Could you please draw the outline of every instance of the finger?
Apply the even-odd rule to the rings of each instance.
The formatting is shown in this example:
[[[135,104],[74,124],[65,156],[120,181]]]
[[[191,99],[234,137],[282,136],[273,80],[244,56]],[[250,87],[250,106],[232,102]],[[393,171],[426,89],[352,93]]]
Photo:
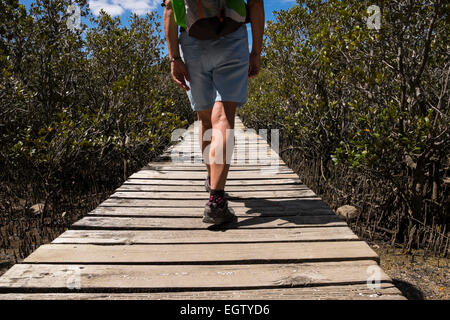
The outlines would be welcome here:
[[[176,84],[183,89],[187,91],[189,90],[189,88],[186,84],[183,78],[183,80],[178,79],[176,76],[173,76],[173,79]]]
[[[186,68],[184,71],[184,74],[183,75],[186,80],[190,82],[190,76],[188,71],[187,70]]]
[[[184,80],[182,81],[177,81],[179,82],[179,86],[183,89],[187,91],[191,90],[190,89],[187,85]]]
[[[189,74],[185,73],[187,74],[184,74],[180,75],[180,77],[179,81],[182,83],[183,87],[186,91],[190,90],[189,86],[187,85],[186,80],[189,81]]]
[[[177,74],[177,78],[180,82],[184,84],[184,88],[187,90],[189,90],[189,88],[185,82],[185,79],[190,82],[190,76],[188,71],[186,67],[187,66],[183,66],[180,71],[180,74]]]

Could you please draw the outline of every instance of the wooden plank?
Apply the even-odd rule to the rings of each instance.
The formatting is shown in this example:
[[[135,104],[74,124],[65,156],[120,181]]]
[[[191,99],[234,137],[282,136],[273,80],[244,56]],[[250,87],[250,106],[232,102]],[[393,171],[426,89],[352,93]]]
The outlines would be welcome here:
[[[390,279],[374,261],[354,261],[350,263],[345,261],[338,263],[273,264],[259,265],[256,269],[254,265],[134,265],[43,265],[18,264],[5,273],[0,279],[0,291],[6,291],[16,288],[26,291],[70,291],[69,287],[74,285],[74,275],[78,277],[78,291],[107,291],[111,292],[160,291],[194,290],[207,288],[215,290],[226,289],[238,289],[294,287],[353,284],[367,284],[369,270],[378,274],[378,281],[389,284]]]
[[[279,150],[272,149],[267,145],[250,146],[246,146],[242,145],[243,146],[235,146],[232,150],[230,146],[229,152],[233,150],[233,153],[259,154],[260,153],[264,155],[269,154],[269,155],[273,153],[278,154]],[[202,150],[199,146],[187,145],[185,146],[177,146],[171,149],[166,150],[172,152],[189,153],[190,152],[203,154]],[[205,152],[210,152],[205,149]]]
[[[311,262],[342,261],[355,260],[371,260],[378,261],[378,255],[363,241],[346,241],[342,242],[319,242],[299,243],[295,242],[281,243],[258,243],[208,244],[158,245],[127,245],[111,246],[95,245],[47,244],[40,247],[24,260],[24,263],[37,263],[44,264],[48,263],[89,264],[209,264],[250,263]]]
[[[267,141],[265,137],[266,135],[259,134],[258,131],[250,128],[246,128],[245,126],[241,125],[237,126],[235,126],[234,131],[234,137],[236,140],[239,138],[241,139],[245,137],[250,137],[259,139],[265,141]],[[182,137],[185,140],[193,139],[194,137],[196,138],[200,136],[200,131],[198,126],[196,126],[189,129],[187,130],[186,135]],[[270,135],[270,131],[268,131],[268,135]],[[262,130],[261,133],[263,133]]]
[[[242,198],[238,200],[233,199],[229,200],[229,206],[233,208],[238,207],[243,207],[255,209],[263,207],[283,207],[288,208],[297,207],[302,208],[304,204],[310,207],[313,202],[317,202],[317,206],[320,206],[321,198],[317,197],[307,197],[303,198],[287,198],[265,199],[248,199]],[[111,206],[142,207],[173,207],[180,208],[195,207],[197,208],[204,207],[206,202],[205,200],[169,200],[171,201],[166,200],[150,199],[151,200],[143,199],[127,199],[111,198],[104,201],[101,205],[102,207]]]
[[[244,139],[253,141],[254,140],[260,141],[265,143],[269,142],[261,135],[259,135],[249,130],[250,131],[240,131],[236,130],[234,136],[236,141],[244,140]],[[194,141],[198,141],[199,137],[199,133],[198,130],[194,131],[195,130],[188,130],[186,135],[181,139],[181,143],[183,141],[193,142]],[[243,129],[238,129],[241,130]]]
[[[243,142],[237,143],[233,146],[233,150],[272,150],[277,151],[275,146],[270,146],[269,144],[255,141],[256,142],[250,141],[246,141],[248,142]],[[180,150],[193,151],[197,151],[201,152],[202,150],[200,146],[197,141],[195,143],[189,142],[183,142],[173,146],[167,149],[167,151]],[[231,145],[228,147],[231,148]]]
[[[243,149],[274,149],[277,147],[269,145],[266,140],[256,139],[247,138],[241,141],[237,140],[235,142],[234,149],[238,148]],[[197,138],[193,140],[184,140],[175,145],[173,145],[166,150],[173,150],[176,148],[184,148],[188,149],[193,148],[196,150],[202,150],[199,144],[199,140]],[[231,148],[231,145],[228,146]]]
[[[231,147],[231,144],[227,149],[234,152],[249,152],[247,151],[256,152],[274,152],[276,153],[280,151],[267,144],[253,144],[249,143],[247,144],[241,144]],[[198,144],[180,144],[169,148],[165,151],[170,152],[194,152],[203,153],[204,151],[209,153],[212,147],[208,147],[203,151]]]
[[[265,160],[269,161],[271,160],[278,161],[278,154],[269,152],[265,153],[260,153],[251,151],[253,152],[234,152],[230,157],[230,164],[235,162],[231,161],[242,161],[254,159],[255,160]],[[199,151],[187,150],[185,151],[181,150],[179,151],[174,151],[169,153],[170,156],[175,157],[183,157],[187,156],[194,157],[203,157],[203,154]]]
[[[266,141],[261,139],[254,138],[248,137],[240,139],[236,139],[233,148],[243,148],[241,149],[248,148],[246,149],[252,148],[256,149],[261,148],[276,148],[276,145],[272,146]],[[199,139],[191,139],[189,140],[183,140],[176,144],[169,147],[168,149],[183,148],[196,148],[200,149]],[[231,142],[229,146],[231,149]]]
[[[235,129],[234,136],[237,141],[238,137],[239,139],[248,138],[259,139],[267,142],[265,135],[258,134],[258,131],[250,128],[246,128],[243,126],[236,127],[234,128]],[[198,127],[192,127],[186,131],[184,136],[182,138],[183,140],[196,139],[200,136],[200,132]]]
[[[130,176],[130,178],[142,178],[151,179],[155,178],[164,179],[194,180],[198,179],[201,180],[205,180],[206,177],[205,172],[189,171],[190,172],[167,171],[154,171],[146,170],[137,172]],[[298,175],[294,173],[282,172],[276,173],[254,172],[230,171],[228,175],[228,180],[243,179],[249,180],[252,179],[299,179]],[[266,183],[270,183],[270,181],[266,181]]]
[[[166,207],[107,207],[98,207],[89,213],[89,215],[102,216],[118,216],[141,217],[199,217],[199,212],[201,215],[204,206],[200,208],[192,207],[185,207],[180,210],[180,208]],[[312,206],[308,207],[297,208],[293,207],[289,208],[277,207],[261,207],[257,208],[235,207],[233,209],[235,213],[238,217],[252,217],[257,216],[278,217],[282,216],[309,215],[321,216],[322,215],[334,215],[334,210],[323,204],[323,206],[317,207]]]
[[[237,129],[234,135],[235,141],[237,141],[245,139],[255,139],[259,141],[262,141],[266,143],[268,142],[266,138],[263,136],[256,133],[252,130],[247,130]],[[198,129],[196,129],[192,128],[192,130],[188,130],[185,135],[181,137],[179,141],[198,141],[199,136],[200,138],[200,133]]]
[[[152,170],[175,171],[197,171],[206,172],[206,165],[193,166],[173,165],[174,166],[168,165],[160,165],[156,162],[153,162],[148,165],[142,168],[142,170]],[[271,166],[255,165],[248,165],[246,166],[230,166],[230,171],[269,171]],[[278,170],[286,172],[286,171],[293,172],[290,168],[284,165],[278,166]]]
[[[180,164],[184,165],[191,164],[197,165],[203,163],[204,161],[203,157],[199,154],[195,155],[187,154],[173,155],[169,153],[165,153],[158,157],[158,162],[172,161],[175,165]],[[263,158],[254,157],[250,158],[248,157],[241,159],[235,158],[231,161],[231,165],[237,165],[241,166],[248,165],[269,165],[274,166],[278,164],[283,166],[285,163],[279,159]]]
[[[170,160],[176,165],[203,165],[203,158],[199,156],[191,157],[190,156],[186,157],[171,157],[170,155],[166,155],[159,158],[163,161]],[[260,165],[271,166],[276,168],[277,163],[270,160],[254,159],[250,160],[234,160],[231,162],[231,166],[239,166],[256,165]],[[284,163],[278,163],[281,165]]]
[[[273,168],[269,167],[263,168],[262,167],[253,169],[254,170],[248,170],[240,166],[237,170],[234,166],[230,166],[229,174],[233,173],[234,174],[238,174],[247,173],[251,175],[258,174],[263,178],[267,175],[282,174],[282,175],[287,174],[296,174],[290,169],[286,169],[273,167]],[[186,170],[182,169],[150,169],[148,166],[139,171],[145,173],[149,172],[153,173],[154,172],[158,172],[162,174],[169,174],[167,173],[177,174],[184,173],[188,175],[198,175],[200,174],[205,177],[207,173],[206,166],[202,168],[194,168]]]
[[[156,169],[160,167],[179,168],[188,168],[192,167],[195,168],[204,169],[205,167],[203,160],[197,163],[193,163],[187,162],[188,163],[180,162],[181,163],[176,162],[164,161],[165,160],[158,161],[154,161],[149,163],[148,166],[154,166]],[[255,167],[258,168],[264,168],[271,165],[269,164],[271,163],[257,163],[252,164],[234,165],[230,167],[230,169],[235,168],[244,168],[242,169]],[[278,163],[279,168],[280,167],[288,167],[285,163],[280,160]],[[276,166],[277,162],[275,162]]]
[[[276,145],[271,145],[266,142],[255,140],[237,141],[233,147],[230,143],[227,147],[231,150],[231,148],[245,150],[243,149],[252,150],[271,150],[278,151]],[[183,142],[173,145],[166,150],[171,151],[176,149],[181,150],[179,149],[191,150],[202,151],[199,144],[197,139],[194,144],[191,141]],[[213,147],[210,146],[209,149]]]
[[[209,198],[209,194],[204,191],[202,192],[194,192],[186,190],[183,192],[147,192],[137,191],[131,192],[127,190],[125,191],[118,191],[111,195],[110,198],[135,199],[165,199],[169,200],[176,199],[184,199],[188,200],[199,199],[203,199],[207,200]],[[228,199],[242,198],[249,199],[287,198],[316,197],[316,195],[311,189],[304,189],[303,190],[287,191],[288,190],[280,191],[250,191],[237,193],[231,191],[227,191]]]
[[[237,143],[233,146],[229,145],[228,148],[233,148],[233,150],[239,149],[244,150],[272,150],[276,151],[276,146],[272,146],[266,143],[259,143],[255,141],[247,141],[245,142],[239,142]],[[199,145],[197,141],[195,142],[197,143],[187,142],[180,143],[176,145],[175,145],[168,149],[169,150],[181,149],[190,150],[194,150],[201,151],[200,145]],[[208,147],[211,148],[213,147]]]
[[[257,163],[260,161],[263,161],[276,163],[280,163],[279,160],[278,155],[275,153],[260,154],[255,152],[255,153],[239,153],[234,152],[229,159],[231,159],[230,164],[238,164],[253,160]],[[189,151],[183,152],[165,152],[162,156],[168,156],[172,158],[198,158],[202,160],[203,156],[201,152],[193,152]]]
[[[239,155],[241,156],[245,154],[248,155],[261,155],[261,158],[271,158],[275,161],[279,161],[282,162],[283,160],[279,158],[277,151],[273,149],[267,148],[247,148],[239,147],[238,149],[236,148],[230,149],[229,152],[233,151],[231,156],[235,157]],[[166,149],[162,154],[166,155],[170,155],[172,154],[181,156],[182,155],[186,156],[190,154],[194,155],[203,156],[203,151],[199,148],[195,148],[190,146],[186,147],[178,148],[178,147]]]
[[[206,175],[205,173],[203,179],[191,180],[170,179],[144,178],[130,178],[126,181],[125,181],[124,185],[134,185],[138,184],[143,185],[153,185],[164,186],[168,185],[177,186],[204,186]],[[271,179],[270,181],[265,179],[255,179],[231,180],[227,181],[225,189],[228,190],[229,187],[234,186],[257,186],[278,185],[282,185],[284,186],[289,185],[304,186],[301,180],[297,178],[298,179]]]
[[[242,123],[235,123],[235,137],[248,136],[264,137],[262,136],[264,135],[258,134],[259,130],[254,129],[245,127]],[[199,128],[199,126],[196,121],[193,125],[186,130],[183,136],[184,138],[188,138],[193,136],[197,137],[200,133]],[[270,134],[270,131],[267,131],[268,134]]]
[[[238,150],[233,150],[232,158],[241,159],[246,159],[246,158],[250,159],[254,158],[255,159],[274,159],[276,162],[278,159],[278,154],[275,152],[268,151],[249,150],[244,150],[240,149]],[[204,156],[200,149],[192,149],[176,149],[169,151],[176,156],[190,155],[199,156]]]
[[[267,242],[295,241],[299,242],[316,241],[333,241],[358,240],[358,237],[346,226],[344,227],[323,228],[319,227],[298,229],[299,228],[282,228],[272,232],[262,229],[230,229],[220,232],[215,232],[208,230],[197,230],[193,233],[189,230],[136,230],[132,231],[128,230],[69,230],[64,233],[53,241],[54,244],[153,244],[160,243],[165,244],[174,243],[202,243]]]
[[[155,184],[151,185],[127,183],[116,189],[116,191],[129,192],[179,192],[206,193],[204,185],[183,185],[179,186],[175,185],[159,185]],[[249,192],[278,191],[296,191],[311,190],[305,185],[297,184],[293,184],[277,185],[265,184],[267,185],[245,186],[226,186],[226,192],[229,194],[236,194],[238,197]]]
[[[353,285],[306,287],[271,289],[244,290],[200,291],[165,292],[139,293],[24,293],[0,294],[0,300],[268,300],[372,300],[407,300],[394,285],[389,283],[380,283],[380,289],[371,289],[364,285]]]
[[[93,217],[91,216],[85,217],[73,224],[71,228],[110,229],[110,230],[131,229],[143,230],[160,229],[206,229],[209,225],[202,222],[201,219],[204,211],[200,210],[197,218],[172,218],[174,217],[164,218],[154,217],[150,218],[142,217]],[[339,217],[334,215],[323,215],[321,216],[297,216],[275,217],[254,217],[242,218],[238,217],[238,221],[234,223],[229,223],[223,226],[223,228],[231,229],[244,228],[291,228],[324,227],[347,226],[346,222]]]

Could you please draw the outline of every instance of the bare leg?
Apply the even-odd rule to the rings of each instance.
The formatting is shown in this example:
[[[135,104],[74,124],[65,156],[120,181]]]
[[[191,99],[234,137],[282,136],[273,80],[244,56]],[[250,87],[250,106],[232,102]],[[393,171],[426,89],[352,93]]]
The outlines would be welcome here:
[[[230,161],[232,154],[234,148],[230,148],[231,144],[234,144],[234,132],[229,130],[234,128],[237,103],[233,102],[216,102],[212,110],[211,119],[213,131],[210,151],[209,160],[210,158],[211,189],[218,190],[224,190],[230,166]],[[222,154],[222,159],[217,164],[215,159],[216,155]],[[228,148],[231,152],[227,155],[226,151],[227,147],[227,144],[230,144]]]
[[[209,157],[209,153],[204,154],[204,152],[207,147],[211,142],[210,139],[204,140],[205,132],[210,129],[212,128],[211,116],[213,108],[208,110],[202,111],[197,112],[199,123],[199,144],[201,148],[203,154],[207,157]],[[208,173],[208,176],[211,176],[211,171],[209,159],[204,159]]]

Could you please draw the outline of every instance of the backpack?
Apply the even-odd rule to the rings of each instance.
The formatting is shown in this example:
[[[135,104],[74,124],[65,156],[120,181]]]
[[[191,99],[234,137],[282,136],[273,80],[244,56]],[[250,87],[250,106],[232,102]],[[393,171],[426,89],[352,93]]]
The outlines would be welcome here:
[[[179,26],[187,31],[189,35],[198,39],[205,40],[215,39],[235,31],[241,26],[249,21],[247,6],[244,0],[171,0],[175,21]]]

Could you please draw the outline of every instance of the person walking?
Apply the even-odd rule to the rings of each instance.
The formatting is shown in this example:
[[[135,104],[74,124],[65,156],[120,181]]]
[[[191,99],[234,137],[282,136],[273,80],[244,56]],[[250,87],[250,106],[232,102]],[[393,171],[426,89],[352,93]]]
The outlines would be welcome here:
[[[203,222],[207,223],[218,224],[234,221],[236,218],[225,197],[225,187],[230,165],[231,155],[226,148],[234,150],[234,127],[236,109],[241,107],[247,102],[248,79],[257,76],[259,72],[265,21],[265,17],[263,0],[248,0],[247,4],[242,0],[164,0],[164,28],[171,68],[171,75],[174,82],[186,91],[192,108],[198,114],[200,143],[207,171],[205,187],[210,194],[209,200],[205,206]],[[247,22],[251,23],[252,49],[249,54],[248,34],[246,26]],[[205,139],[205,134],[212,133],[211,139]],[[209,154],[204,153],[209,144]]]

